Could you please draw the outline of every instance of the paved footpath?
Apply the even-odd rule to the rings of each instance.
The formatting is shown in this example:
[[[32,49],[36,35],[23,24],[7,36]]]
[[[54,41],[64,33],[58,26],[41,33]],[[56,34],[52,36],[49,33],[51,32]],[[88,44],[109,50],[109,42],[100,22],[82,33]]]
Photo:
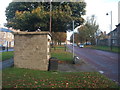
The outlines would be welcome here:
[[[66,64],[58,64],[58,71],[63,72],[95,72],[96,70],[88,64],[84,63],[78,64],[68,64],[64,63]]]
[[[88,64],[84,62],[83,62],[79,64],[65,63],[59,63],[58,66],[58,71],[65,72],[84,72],[82,71],[86,72],[90,72],[94,71],[92,72],[97,71],[95,69]],[[4,62],[0,62],[0,70],[4,69],[8,67],[10,67],[14,65],[14,61],[12,57],[11,59],[3,61]]]

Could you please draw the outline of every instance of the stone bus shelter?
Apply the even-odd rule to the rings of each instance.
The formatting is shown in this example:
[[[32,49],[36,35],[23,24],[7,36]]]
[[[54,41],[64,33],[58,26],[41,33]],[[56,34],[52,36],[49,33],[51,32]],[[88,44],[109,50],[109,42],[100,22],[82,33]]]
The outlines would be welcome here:
[[[14,49],[14,65],[15,67],[24,68],[32,69],[41,70],[47,71],[48,69],[50,54],[49,50],[50,48],[51,34],[48,32],[15,32],[14,35],[15,42]]]

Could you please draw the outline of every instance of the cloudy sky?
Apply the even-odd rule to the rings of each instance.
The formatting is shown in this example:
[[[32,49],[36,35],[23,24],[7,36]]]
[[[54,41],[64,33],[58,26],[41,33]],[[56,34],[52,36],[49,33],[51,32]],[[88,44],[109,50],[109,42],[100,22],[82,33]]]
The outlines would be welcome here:
[[[96,17],[96,19],[100,27],[100,30],[109,32],[111,20],[111,16],[110,12],[112,11],[112,24],[113,22],[112,29],[113,29],[116,27],[114,26],[118,24],[118,1],[120,1],[120,0],[85,0],[87,3],[86,12],[87,10],[86,15],[87,16],[91,16],[93,13]],[[106,13],[110,14],[107,16]]]
[[[0,0],[0,26],[3,26],[3,23],[7,23],[6,22],[5,10],[6,8],[12,0]]]
[[[112,10],[112,30],[116,28],[115,24],[116,26],[118,23],[118,3],[120,0],[85,0],[86,4],[87,2],[86,10],[86,14],[87,15],[83,16],[85,20],[87,17],[92,17],[90,16],[94,15],[96,16],[95,20],[96,19],[98,26],[99,24],[99,29],[104,32],[105,30],[107,34],[108,33],[110,32],[111,19],[111,15],[110,13]],[[67,39],[69,40],[71,35],[73,32],[69,32],[68,35]],[[107,12],[109,15],[106,15]]]
[[[113,29],[116,27],[114,26],[118,24],[118,3],[120,0],[85,0],[86,4],[87,2],[86,11],[86,15],[84,16],[85,20],[86,18],[92,16],[90,15],[95,15],[96,17],[97,24],[99,25],[100,30],[105,31],[108,33],[110,30],[110,22],[111,18],[110,11],[112,11],[112,24],[113,22],[112,26],[112,30]],[[1,5],[0,12],[0,26],[3,26],[3,23],[6,23],[5,10],[5,9],[9,4],[12,0],[0,0],[0,7]],[[109,13],[109,15],[106,15],[106,13]]]

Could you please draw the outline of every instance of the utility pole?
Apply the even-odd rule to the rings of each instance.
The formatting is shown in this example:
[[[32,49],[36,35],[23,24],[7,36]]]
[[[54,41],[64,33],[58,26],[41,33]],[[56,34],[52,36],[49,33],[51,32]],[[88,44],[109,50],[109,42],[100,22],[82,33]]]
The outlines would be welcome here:
[[[74,57],[74,19],[73,21],[73,59]]]
[[[52,12],[52,6],[51,1],[53,0],[50,0],[50,25],[49,29],[51,30],[49,30],[51,33],[52,23],[52,15],[51,10]]]

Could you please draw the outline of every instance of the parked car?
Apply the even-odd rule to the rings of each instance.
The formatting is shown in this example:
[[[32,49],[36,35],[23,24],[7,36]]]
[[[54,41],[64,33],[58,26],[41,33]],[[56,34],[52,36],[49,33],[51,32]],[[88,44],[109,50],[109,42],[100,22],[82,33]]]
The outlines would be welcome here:
[[[80,44],[79,47],[82,48],[84,47],[84,44]]]
[[[83,44],[85,45],[91,45],[91,42],[87,42],[85,43]]]
[[[0,46],[0,50],[5,50],[5,46],[1,45]]]
[[[77,46],[77,44],[75,43],[71,45]]]

